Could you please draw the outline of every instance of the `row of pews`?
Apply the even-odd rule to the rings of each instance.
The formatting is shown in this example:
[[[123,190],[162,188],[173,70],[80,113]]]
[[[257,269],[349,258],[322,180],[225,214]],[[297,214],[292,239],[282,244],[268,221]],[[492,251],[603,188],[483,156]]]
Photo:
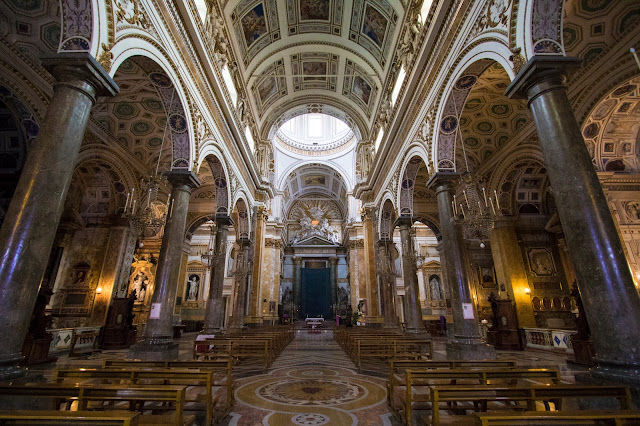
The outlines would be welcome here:
[[[270,327],[223,338],[214,338],[214,343],[206,341],[206,345],[218,345],[221,341],[232,342],[230,350],[217,353],[209,352],[206,358],[180,361],[152,361],[117,359],[105,360],[99,368],[61,368],[56,370],[52,381],[43,383],[0,384],[0,398],[2,407],[10,406],[22,409],[0,411],[0,425],[61,425],[69,423],[87,425],[124,425],[128,426],[169,424],[176,425],[211,425],[220,422],[228,415],[234,403],[234,369],[248,360],[256,357],[268,359],[267,364],[290,342],[294,335],[291,327]],[[264,342],[268,342],[267,351],[247,356],[250,346],[234,344],[249,341],[264,347]]]
[[[341,328],[336,330],[335,338],[360,369],[365,359],[370,363],[378,363],[378,371],[385,366],[388,370],[387,394],[389,406],[396,417],[407,425],[422,424],[473,424],[481,426],[512,425],[566,425],[589,424],[635,425],[640,424],[640,411],[632,411],[629,387],[614,385],[586,385],[561,383],[559,370],[544,368],[521,368],[513,361],[504,360],[440,361],[432,360],[432,347],[429,352],[398,349],[394,342],[402,342],[400,334],[392,331]],[[602,410],[577,410],[578,402],[583,403],[589,399],[608,400],[609,405],[617,405],[618,409]],[[373,349],[377,344],[378,350]]]

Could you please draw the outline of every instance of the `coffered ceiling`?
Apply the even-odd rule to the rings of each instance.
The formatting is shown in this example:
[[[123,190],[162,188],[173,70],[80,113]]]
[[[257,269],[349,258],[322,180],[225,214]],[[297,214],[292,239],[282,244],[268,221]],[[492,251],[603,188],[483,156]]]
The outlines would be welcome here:
[[[395,46],[405,10],[399,0],[246,0],[225,2],[218,0],[219,12],[223,14],[237,63],[237,71],[245,86],[253,112],[258,132],[267,136],[273,126],[282,116],[311,103],[338,109],[350,120],[356,123],[364,138],[370,133],[376,109],[392,68]]]

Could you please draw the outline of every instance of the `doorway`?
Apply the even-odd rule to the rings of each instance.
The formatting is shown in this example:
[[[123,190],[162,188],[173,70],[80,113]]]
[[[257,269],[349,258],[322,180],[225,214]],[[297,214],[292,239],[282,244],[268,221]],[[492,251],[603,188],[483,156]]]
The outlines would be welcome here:
[[[321,316],[326,319],[331,318],[330,287],[330,268],[301,268],[301,307],[300,318],[313,317]]]

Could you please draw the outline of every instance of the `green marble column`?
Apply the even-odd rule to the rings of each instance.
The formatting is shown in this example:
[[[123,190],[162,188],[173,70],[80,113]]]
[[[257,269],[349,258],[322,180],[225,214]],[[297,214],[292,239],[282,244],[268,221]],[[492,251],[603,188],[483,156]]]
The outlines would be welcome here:
[[[381,281],[383,301],[384,328],[392,328],[396,327],[395,297],[395,277],[392,271],[392,265],[391,250],[393,243],[390,239],[382,239],[377,242],[379,261],[378,275]]]
[[[292,319],[299,320],[300,311],[299,313],[301,298],[301,273],[302,259],[299,257],[293,257],[294,267],[294,277],[292,286],[293,292],[294,310],[292,314]]]
[[[233,224],[232,220],[229,216],[223,215],[216,215],[216,231],[214,253],[214,258],[212,262],[210,276],[210,290],[206,306],[203,334],[214,334],[219,333],[224,329],[225,305],[223,297],[224,277],[228,231],[229,226]]]
[[[453,335],[447,343],[447,358],[452,359],[496,359],[495,349],[481,340],[478,324],[477,308],[471,295],[470,283],[468,278],[466,254],[464,250],[464,242],[461,228],[455,221],[451,208],[455,185],[460,176],[454,174],[437,173],[430,178],[427,186],[435,191],[437,199],[443,250],[446,261],[444,265],[447,269],[445,276],[447,278],[450,291],[453,321]]]
[[[338,289],[337,280],[337,269],[338,257],[329,258],[330,268],[330,293],[332,312],[333,317],[335,318],[337,310],[337,287]]]
[[[164,232],[157,266],[154,289],[151,301],[151,308],[146,327],[143,340],[135,345],[130,347],[128,357],[132,358],[150,360],[164,360],[177,359],[178,353],[178,346],[173,340],[173,315],[182,259],[182,248],[185,237],[185,228],[191,190],[199,186],[200,182],[193,172],[186,170],[174,170],[165,173],[172,186],[172,201],[171,212],[164,227]]]
[[[595,346],[597,367],[591,371],[594,376],[640,385],[640,298],[633,281],[621,242],[600,183],[569,101],[564,84],[563,71],[570,67],[579,67],[581,61],[575,57],[533,57],[518,74],[505,93],[510,97],[527,99],[534,118],[560,220],[575,269],[580,292]]]
[[[419,297],[419,291],[416,267],[416,262],[415,251],[410,233],[413,222],[412,218],[408,217],[401,217],[396,220],[396,226],[399,226],[401,239],[402,251],[402,257],[403,277],[405,285],[405,301],[404,305],[405,321],[405,331],[409,334],[419,334],[428,338],[422,317],[422,312]]]
[[[0,316],[0,333],[3,337],[0,349],[0,380],[20,376],[25,372],[18,364],[22,358],[21,350],[52,246],[90,113],[98,95],[115,95],[119,89],[103,68],[87,53],[65,53],[42,59],[42,65],[55,77],[54,92],[36,138],[29,146],[26,162],[0,231]]]

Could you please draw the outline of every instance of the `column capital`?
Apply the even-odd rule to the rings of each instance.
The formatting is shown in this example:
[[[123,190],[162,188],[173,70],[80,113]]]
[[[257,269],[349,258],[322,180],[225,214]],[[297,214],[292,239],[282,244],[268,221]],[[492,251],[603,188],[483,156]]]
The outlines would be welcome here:
[[[216,214],[215,217],[215,222],[218,227],[223,226],[229,226],[234,224],[234,223],[231,217],[227,215],[220,214]]]
[[[188,170],[171,170],[164,173],[168,180],[174,188],[180,186],[188,186],[191,188],[196,188],[200,186],[201,182],[193,172]]]
[[[251,244],[251,240],[247,238],[239,238],[236,242],[239,246],[241,250],[247,249],[249,248]]]
[[[445,191],[453,192],[460,179],[460,174],[456,173],[451,173],[437,172],[430,177],[428,181],[426,186],[430,189],[434,190],[436,194],[440,192]]]
[[[42,58],[42,65],[56,80],[58,84],[69,84],[74,85],[74,82],[82,81],[90,85],[97,96],[109,95],[114,96],[119,92],[119,87],[102,66],[87,52],[70,52],[47,55]],[[92,98],[94,98],[94,94],[86,93]],[[81,87],[75,87],[79,90],[85,90]]]
[[[514,227],[515,227],[516,219],[515,217],[500,217],[498,218],[493,220],[493,229],[501,228]]]
[[[505,91],[505,95],[511,98],[532,100],[536,95],[540,94],[540,90],[531,91],[534,86],[544,82],[550,82],[552,86],[562,86],[564,78],[568,70],[581,67],[581,59],[575,57],[555,56],[535,55],[530,59],[520,71]]]
[[[338,258],[336,257],[332,257],[328,259],[331,264],[337,264],[338,262]]]
[[[396,219],[396,220],[393,227],[397,226],[401,227],[405,226],[411,228],[414,222],[412,217],[410,216],[401,216]]]
[[[391,239],[380,239],[375,243],[380,247],[389,247],[393,245],[393,240]]]

